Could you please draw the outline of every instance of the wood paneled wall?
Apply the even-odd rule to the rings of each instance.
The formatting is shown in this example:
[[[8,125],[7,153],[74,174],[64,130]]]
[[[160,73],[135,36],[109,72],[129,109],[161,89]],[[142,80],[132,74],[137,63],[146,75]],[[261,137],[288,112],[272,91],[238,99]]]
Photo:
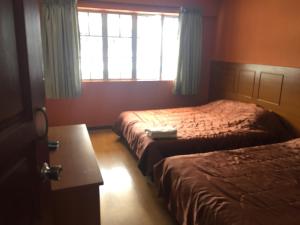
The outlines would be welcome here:
[[[211,100],[223,98],[255,103],[264,107],[277,113],[294,128],[298,135],[300,134],[300,68],[282,67],[265,65],[232,63],[226,62],[216,61],[212,63],[210,87],[209,95]]]

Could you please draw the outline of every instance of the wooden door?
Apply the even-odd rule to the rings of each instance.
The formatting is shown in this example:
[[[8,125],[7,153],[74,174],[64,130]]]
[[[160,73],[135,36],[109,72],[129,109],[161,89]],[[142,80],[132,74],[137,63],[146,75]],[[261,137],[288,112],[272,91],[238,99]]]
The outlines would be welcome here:
[[[47,192],[49,183],[45,182],[41,183],[39,172],[42,162],[47,161],[48,156],[45,139],[37,139],[37,134],[35,126],[35,116],[36,110],[44,106],[44,90],[42,74],[42,54],[40,26],[39,6],[37,0],[1,0],[0,3],[0,225],[24,225],[41,224],[40,220],[43,219],[40,212],[41,206],[41,197],[43,193]]]

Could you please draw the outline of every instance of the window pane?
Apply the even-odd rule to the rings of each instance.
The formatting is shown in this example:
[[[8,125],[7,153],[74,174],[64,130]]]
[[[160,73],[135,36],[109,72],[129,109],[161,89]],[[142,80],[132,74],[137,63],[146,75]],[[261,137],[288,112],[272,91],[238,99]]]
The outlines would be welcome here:
[[[110,14],[107,14],[107,20],[108,26],[107,24],[108,30],[108,36],[111,37],[132,37],[132,16],[130,15],[111,14]]]
[[[164,18],[163,29],[163,38],[162,43],[163,41],[162,56],[162,79],[165,80],[174,80],[176,77],[177,72],[178,54],[179,47],[178,32],[178,28],[179,22],[178,17],[166,17]]]
[[[113,37],[119,37],[120,24],[119,23],[119,14],[107,14],[107,26],[108,36]]]
[[[132,60],[128,58],[116,57],[114,58],[109,58],[108,61],[109,75],[109,79],[130,79],[132,78],[132,74],[131,70],[132,70],[131,66],[132,64]]]
[[[163,80],[171,80],[175,78],[177,70],[178,46],[178,17],[174,17],[157,15],[137,15],[137,35],[136,39],[137,46],[136,77],[140,80],[160,80],[160,74]],[[108,79],[132,79],[132,58],[133,54],[132,49],[132,30],[132,15],[114,14],[107,14],[108,66]],[[103,61],[102,14],[95,12],[78,12],[81,46],[81,69],[83,79],[103,79]]]
[[[157,15],[153,16],[154,15],[148,16],[138,16],[137,19],[137,75],[137,79],[146,80],[159,80],[160,76],[160,65],[161,43],[161,16]]]
[[[79,12],[78,15],[80,32],[81,52],[80,56],[81,58],[81,69],[82,79],[103,79],[103,65],[102,50],[103,52],[102,43],[102,18],[101,13],[87,12]]]
[[[108,32],[108,75],[109,79],[132,79],[132,40],[131,36],[132,30],[132,16],[130,15],[108,14],[107,16],[108,26],[107,24]]]
[[[79,24],[80,34],[88,35],[89,34],[89,30],[88,25],[89,27],[88,20],[88,12],[79,12],[78,15]]]
[[[121,37],[132,37],[132,16],[130,15],[120,15],[120,33]]]
[[[130,38],[110,38],[109,36],[108,41],[108,75],[109,79],[131,79],[132,77],[132,39]]]
[[[89,34],[92,35],[97,36],[101,36],[102,34],[102,17],[101,13],[89,13]]]
[[[103,69],[102,50],[103,52],[102,45],[102,37],[82,36],[81,37],[81,67],[82,79],[103,79]]]

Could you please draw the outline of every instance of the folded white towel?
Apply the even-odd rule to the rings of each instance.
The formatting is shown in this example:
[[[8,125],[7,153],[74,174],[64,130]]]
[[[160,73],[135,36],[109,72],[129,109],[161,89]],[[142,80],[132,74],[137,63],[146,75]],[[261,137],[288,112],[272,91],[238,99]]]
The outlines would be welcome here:
[[[173,127],[167,126],[163,127],[157,127],[149,128],[145,129],[146,134],[150,137],[154,139],[172,138],[176,138],[177,136],[177,129]]]

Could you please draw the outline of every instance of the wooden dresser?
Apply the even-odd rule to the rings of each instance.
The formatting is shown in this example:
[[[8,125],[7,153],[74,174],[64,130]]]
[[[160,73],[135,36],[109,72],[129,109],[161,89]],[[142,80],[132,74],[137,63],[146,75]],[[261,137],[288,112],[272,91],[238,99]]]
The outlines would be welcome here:
[[[50,154],[50,165],[62,165],[63,169],[60,181],[51,181],[51,186],[53,205],[53,213],[55,225],[100,225],[100,203],[99,186],[103,184],[102,177],[97,162],[87,129],[85,125],[72,125],[70,126],[50,127],[48,137],[49,140],[58,140],[60,144],[57,150],[52,151]]]

